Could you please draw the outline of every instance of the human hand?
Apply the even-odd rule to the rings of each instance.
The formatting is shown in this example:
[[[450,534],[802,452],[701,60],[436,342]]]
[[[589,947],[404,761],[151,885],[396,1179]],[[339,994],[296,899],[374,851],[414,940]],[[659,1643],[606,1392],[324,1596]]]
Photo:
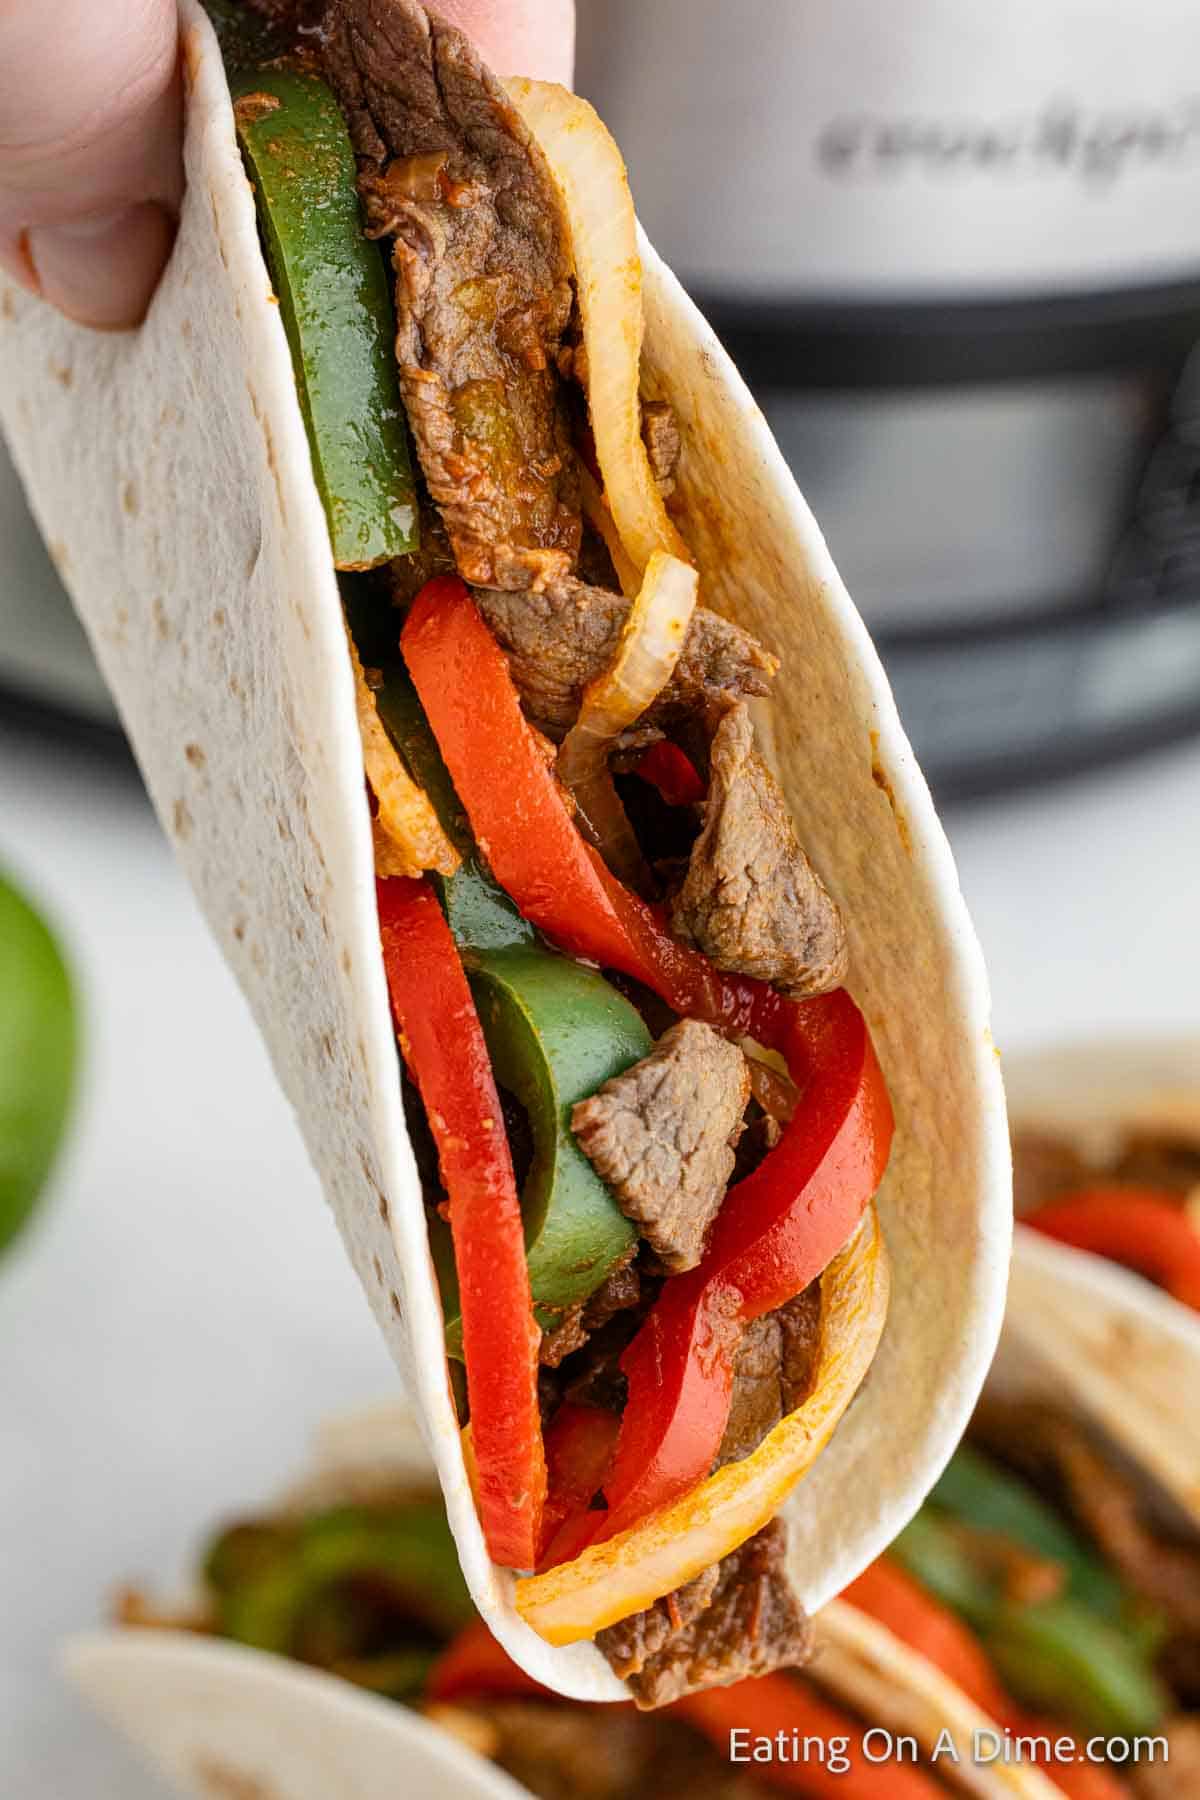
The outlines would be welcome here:
[[[133,326],[142,318],[169,253],[183,184],[176,0],[60,0],[50,9],[34,0],[0,0],[0,267],[79,323],[109,329]],[[569,82],[574,42],[574,0],[441,0],[438,10],[473,36],[486,60],[501,74],[520,73]]]

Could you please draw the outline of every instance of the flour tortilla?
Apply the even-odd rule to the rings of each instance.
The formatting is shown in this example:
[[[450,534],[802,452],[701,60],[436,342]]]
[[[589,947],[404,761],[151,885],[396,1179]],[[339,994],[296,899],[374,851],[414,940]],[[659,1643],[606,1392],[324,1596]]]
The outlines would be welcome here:
[[[398,1703],[363,1693],[342,1679],[257,1650],[179,1630],[121,1627],[76,1635],[63,1646],[62,1669],[92,1708],[180,1793],[202,1800],[230,1800],[243,1794],[259,1800],[327,1800],[332,1793],[353,1793],[355,1800],[395,1800],[400,1768],[406,1800],[452,1792],[465,1800],[514,1800],[525,1793],[507,1775]],[[820,1615],[816,1679],[871,1723],[914,1733],[916,1708],[922,1707],[931,1743],[948,1720],[961,1729],[964,1743],[979,1720],[970,1703],[922,1659],[911,1657],[882,1627],[836,1601]],[[309,1466],[268,1508],[285,1514],[427,1490],[436,1478],[409,1409],[388,1404],[332,1417],[320,1427]],[[1002,1791],[1032,1800],[1051,1800],[1057,1792],[1034,1774],[1029,1785],[1020,1776]],[[198,1609],[201,1595],[180,1597],[180,1616]]]
[[[426,1244],[421,1194],[402,1114],[394,1040],[378,946],[369,822],[341,608],[284,334],[263,260],[216,39],[195,0],[182,0],[188,187],[176,252],[141,331],[101,338],[68,324],[13,287],[0,287],[0,418],[43,532],[113,690],[155,805],[268,1044],[349,1251],[433,1449],[466,1576],[481,1612],[512,1654],[543,1682],[580,1698],[622,1698],[625,1691],[591,1644],[551,1649],[515,1615],[511,1576],[489,1564],[470,1495],[441,1350],[441,1315]],[[714,336],[645,242],[647,385],[670,399],[682,430],[681,523],[700,564],[702,597],[784,654],[785,671],[757,720],[812,859],[846,913],[854,993],[873,1032],[897,1114],[896,1146],[878,1205],[896,1270],[891,1319],[865,1390],[790,1507],[793,1576],[805,1605],[818,1608],[879,1551],[917,1506],[963,1428],[998,1334],[1012,1222],[1004,1096],[989,1031],[987,980],[948,849],[871,644],[763,419]]]
[[[1189,1517],[1200,1522],[1200,1411],[1180,1405],[1180,1395],[1200,1394],[1200,1315],[1142,1278],[1101,1257],[1052,1242],[1017,1223],[1014,1248],[1012,1309],[1028,1354],[1036,1354],[1049,1387],[1063,1374],[1090,1397],[1090,1404]],[[1047,1131],[1074,1144],[1084,1156],[1101,1161],[1114,1154],[1130,1128],[1156,1131],[1200,1146],[1200,1039],[1188,1036],[1147,1038],[1131,1037],[1057,1045],[1012,1059],[1005,1069],[1014,1125]]]
[[[179,1794],[201,1800],[383,1800],[529,1800],[528,1790],[447,1732],[395,1702],[364,1692],[339,1678],[265,1653],[184,1632],[129,1629],[78,1636],[64,1650],[63,1669],[92,1706]]]
[[[1129,1128],[1152,1130],[1200,1146],[1200,1038],[1193,1036],[1140,1037],[1135,1035],[1061,1043],[1006,1059],[1005,1073],[1014,1130],[1040,1129],[1065,1138],[1091,1159],[1102,1160],[1115,1152]]]
[[[397,1768],[405,1769],[405,1794],[421,1800],[443,1780],[465,1800],[514,1800],[523,1792],[507,1776],[393,1702],[362,1693],[343,1680],[262,1652],[180,1631],[122,1627],[77,1635],[63,1647],[62,1668],[90,1705],[181,1793],[205,1800],[252,1792],[258,1800],[326,1800],[330,1792],[353,1792],[357,1800],[395,1800]],[[940,1670],[854,1606],[834,1599],[817,1615],[815,1656],[806,1674],[868,1725],[915,1738],[927,1756],[940,1743],[937,1771],[949,1789],[989,1800],[1056,1800],[1063,1792],[1044,1771],[1021,1762],[982,1765],[971,1760],[976,1731],[1000,1728]],[[433,1469],[409,1408],[387,1403],[332,1417],[320,1427],[307,1469],[267,1506],[284,1514],[371,1500],[405,1491],[420,1493],[434,1481]],[[1026,1347],[1022,1306],[1010,1302],[999,1354],[987,1387],[1015,1398],[1046,1393],[1045,1365]],[[181,1616],[193,1610],[200,1597],[183,1595],[177,1604]],[[1056,1374],[1051,1396],[1062,1405],[1065,1392]],[[955,1745],[957,1764],[944,1748]]]
[[[1200,1432],[1193,1399],[1200,1383],[1200,1350],[1162,1301],[1164,1297],[1120,1270],[1018,1229],[1004,1328],[985,1392],[998,1398],[1044,1400],[1083,1419],[1120,1466],[1135,1476],[1151,1514],[1171,1533],[1200,1531]],[[818,1617],[814,1666],[842,1698],[897,1732],[911,1733],[926,1750],[947,1730],[965,1758],[957,1769],[939,1762],[942,1774],[956,1774],[967,1791],[991,1800],[1038,1799],[1063,1793],[1048,1772],[1020,1763],[972,1766],[967,1759],[974,1731],[997,1728],[968,1697],[926,1660],[844,1602],[835,1601]]]

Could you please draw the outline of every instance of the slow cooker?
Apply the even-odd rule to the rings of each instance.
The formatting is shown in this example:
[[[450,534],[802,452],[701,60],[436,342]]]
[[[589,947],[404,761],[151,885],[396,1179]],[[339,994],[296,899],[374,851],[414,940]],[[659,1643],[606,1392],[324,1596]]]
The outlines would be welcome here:
[[[942,798],[1055,774],[1200,729],[1200,271],[1200,12],[1192,0],[1007,0],[579,0],[579,80],[623,145],[644,223],[724,336],[769,416],[883,651],[915,746]],[[6,712],[32,702],[88,724],[112,719],[106,698],[0,449],[0,699]]]
[[[1200,297],[1200,14],[1192,0],[1143,0],[1138,6],[1061,0],[738,0],[580,0],[579,81],[623,146],[643,223],[724,337],[763,406],[882,650],[915,746],[943,797],[1058,773],[1200,729]]]

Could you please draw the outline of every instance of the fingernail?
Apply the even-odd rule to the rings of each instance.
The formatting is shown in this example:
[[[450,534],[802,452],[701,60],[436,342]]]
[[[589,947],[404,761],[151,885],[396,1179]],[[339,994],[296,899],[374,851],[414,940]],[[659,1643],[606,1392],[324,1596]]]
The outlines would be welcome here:
[[[171,249],[175,226],[167,211],[156,203],[148,202],[105,215],[32,228],[23,241],[40,293],[47,301],[76,322],[97,328],[113,330],[135,326],[142,320]]]

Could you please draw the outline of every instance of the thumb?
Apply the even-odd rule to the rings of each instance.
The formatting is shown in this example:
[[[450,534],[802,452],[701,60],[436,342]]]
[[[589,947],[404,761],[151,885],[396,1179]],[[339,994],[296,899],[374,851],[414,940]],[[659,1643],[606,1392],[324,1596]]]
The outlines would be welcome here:
[[[182,184],[176,0],[60,0],[50,9],[40,0],[0,0],[0,264],[25,285],[80,323],[111,329],[135,325],[143,315],[170,250]]]
[[[482,56],[499,76],[520,75],[570,84],[574,57],[575,17],[574,0],[433,0],[437,11],[473,38]]]

